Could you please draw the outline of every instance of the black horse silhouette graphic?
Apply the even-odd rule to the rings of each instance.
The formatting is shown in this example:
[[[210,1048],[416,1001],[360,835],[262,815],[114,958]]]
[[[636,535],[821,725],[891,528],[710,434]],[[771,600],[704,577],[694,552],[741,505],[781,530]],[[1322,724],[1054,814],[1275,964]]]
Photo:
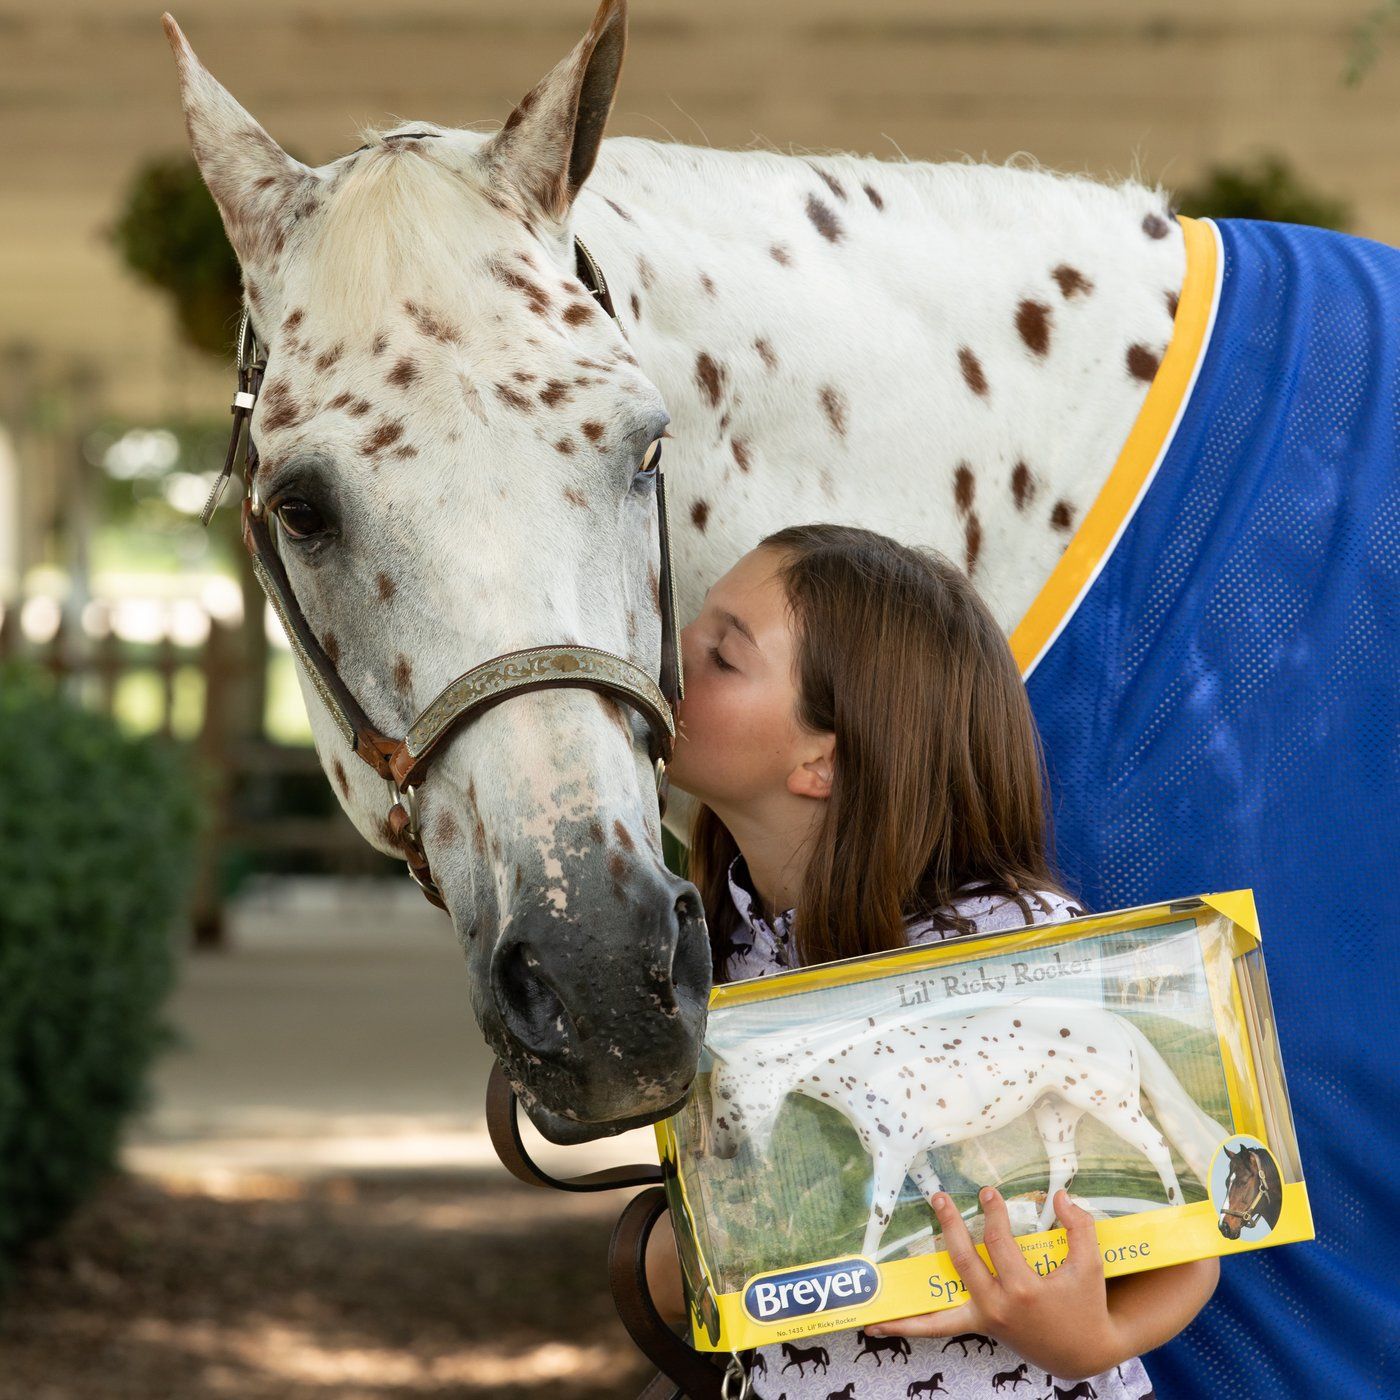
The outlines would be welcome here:
[[[1028,1370],[1028,1363],[1023,1362],[1013,1369],[994,1374],[992,1378],[992,1389],[998,1391],[1002,1390],[1009,1384],[1013,1389],[1020,1384],[1031,1384],[1027,1374]]]
[[[825,1400],[855,1400],[854,1382],[848,1382],[841,1390],[830,1392]]]
[[[1086,1379],[1066,1391],[1057,1385],[1053,1388],[1056,1400],[1097,1400],[1097,1392]]]
[[[814,1364],[814,1375],[818,1369],[824,1373],[829,1367],[829,1356],[827,1350],[820,1345],[804,1348],[788,1343],[783,1343],[781,1349],[785,1362],[780,1372],[784,1372],[792,1366],[797,1366],[800,1376],[805,1376],[805,1364]]]
[[[857,1336],[862,1346],[853,1359],[858,1362],[865,1355],[874,1356],[879,1368],[883,1364],[881,1352],[892,1352],[892,1359],[902,1359],[907,1366],[911,1350],[908,1339],[900,1336],[878,1337],[871,1337],[862,1329],[857,1329]]]
[[[1264,1221],[1270,1230],[1276,1225],[1282,1206],[1282,1183],[1278,1166],[1268,1151],[1243,1143],[1236,1152],[1226,1144],[1225,1150],[1229,1165],[1218,1225],[1221,1234],[1228,1239],[1238,1240],[1243,1230]]]
[[[963,1357],[968,1355],[968,1342],[975,1343],[978,1354],[984,1350],[994,1353],[997,1345],[995,1340],[982,1334],[971,1332],[952,1337],[945,1342],[941,1350],[945,1351],[954,1345],[961,1345]]]
[[[936,1391],[941,1391],[946,1394],[948,1393],[941,1383],[944,1372],[936,1372],[927,1381],[915,1381],[910,1383],[906,1392],[907,1400],[912,1400],[919,1395],[931,1395]]]

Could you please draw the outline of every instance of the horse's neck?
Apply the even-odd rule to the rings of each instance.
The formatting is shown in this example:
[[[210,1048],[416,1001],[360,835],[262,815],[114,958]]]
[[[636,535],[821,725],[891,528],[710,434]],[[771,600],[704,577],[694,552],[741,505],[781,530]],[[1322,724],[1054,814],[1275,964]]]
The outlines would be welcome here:
[[[1095,497],[1143,401],[1153,364],[1170,338],[1174,300],[1184,273],[1184,244],[1159,195],[1133,183],[1118,188],[1020,169],[723,151],[619,138],[607,141],[577,206],[575,227],[603,265],[626,333],[672,415],[668,465],[679,605],[688,620],[711,582],[764,534],[787,523],[823,519],[862,525],[936,548],[967,569],[1008,631],[1019,620]]]

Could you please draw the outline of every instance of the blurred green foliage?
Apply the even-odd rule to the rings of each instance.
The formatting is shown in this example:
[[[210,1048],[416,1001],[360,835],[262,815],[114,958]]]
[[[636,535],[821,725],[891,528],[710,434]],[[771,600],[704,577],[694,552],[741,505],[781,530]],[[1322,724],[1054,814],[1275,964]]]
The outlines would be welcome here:
[[[122,1124],[144,1101],[145,1078],[153,1057],[170,1039],[161,1011],[175,974],[174,923],[188,896],[198,821],[196,782],[180,749],[156,739],[127,737],[111,721],[63,698],[46,672],[16,662],[0,669],[0,742],[6,755],[7,800],[0,802],[0,1173],[0,1284],[5,1281],[26,1245],[56,1229],[115,1162]]]
[[[239,266],[225,235],[220,216],[194,161],[186,156],[162,156],[141,164],[128,188],[121,209],[108,234],[125,265],[139,277],[170,294],[182,335],[189,344],[212,355],[228,356],[235,335],[241,294]]]
[[[1246,218],[1317,226],[1345,231],[1351,227],[1352,211],[1347,202],[1323,194],[1309,187],[1284,157],[1276,153],[1263,153],[1250,160],[1212,165],[1197,184],[1178,193],[1179,212],[1193,217]]]

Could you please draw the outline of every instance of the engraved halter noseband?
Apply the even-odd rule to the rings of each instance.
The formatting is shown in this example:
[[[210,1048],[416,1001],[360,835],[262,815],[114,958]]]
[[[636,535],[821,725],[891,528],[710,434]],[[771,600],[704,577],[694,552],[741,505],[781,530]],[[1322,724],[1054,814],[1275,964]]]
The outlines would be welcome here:
[[[257,578],[277,614],[291,646],[352,751],[389,784],[388,828],[404,852],[411,876],[434,905],[446,909],[422,845],[417,791],[440,744],[453,729],[501,700],[529,690],[556,687],[589,687],[637,709],[649,725],[649,753],[654,766],[659,808],[664,815],[668,785],[666,766],[674,749],[674,711],[684,692],[660,446],[657,442],[655,474],[660,546],[661,661],[659,683],[630,660],[602,649],[570,644],[529,646],[501,654],[470,669],[448,684],[414,721],[402,739],[393,739],[376,729],[341,679],[301,611],[273,539],[265,506],[254,480],[259,458],[250,433],[245,434],[266,367],[245,306],[239,332],[237,387],[231,408],[234,418],[226,461],[200,517],[206,527],[235,465],[240,439],[244,439],[246,495],[242,504],[242,537]],[[574,238],[577,276],[616,324],[617,318],[603,273],[579,239]]]

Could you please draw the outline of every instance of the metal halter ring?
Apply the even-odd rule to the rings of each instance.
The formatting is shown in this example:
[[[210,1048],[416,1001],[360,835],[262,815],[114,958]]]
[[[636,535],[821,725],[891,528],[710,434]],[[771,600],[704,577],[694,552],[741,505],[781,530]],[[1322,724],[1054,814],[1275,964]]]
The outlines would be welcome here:
[[[721,1378],[720,1389],[722,1400],[747,1400],[752,1393],[750,1376],[737,1353],[731,1353],[731,1357]],[[739,1389],[733,1389],[736,1383]]]

